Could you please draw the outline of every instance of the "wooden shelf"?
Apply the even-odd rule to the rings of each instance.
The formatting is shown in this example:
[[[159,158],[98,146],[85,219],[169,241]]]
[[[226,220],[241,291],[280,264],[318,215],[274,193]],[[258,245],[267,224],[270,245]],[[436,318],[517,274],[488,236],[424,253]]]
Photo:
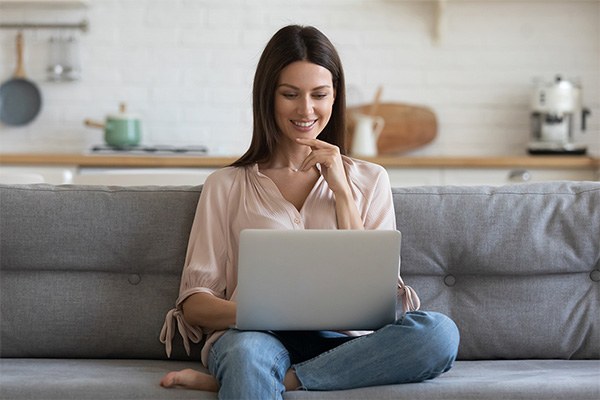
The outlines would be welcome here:
[[[474,0],[432,0],[435,4],[435,12],[432,33],[433,42],[439,46],[443,40],[446,28],[446,11],[450,3],[456,3],[461,2],[472,1]],[[532,1],[545,2],[566,2],[566,0],[534,0]],[[576,2],[589,1],[600,2],[600,0],[570,0]],[[499,0],[508,2],[513,0]],[[485,2],[485,0],[478,0],[481,2]]]
[[[82,167],[100,167],[107,168],[114,167],[177,168],[219,168],[228,165],[238,158],[234,156],[229,157],[225,156],[212,157],[208,156],[132,155],[117,155],[34,153],[6,153],[0,155],[0,165],[67,165]],[[547,168],[570,169],[600,169],[600,159],[586,156],[527,156],[492,156],[488,157],[460,156],[418,157],[414,156],[382,157],[364,158],[368,160],[388,168],[464,168],[471,169],[494,168]]]
[[[496,168],[548,168],[571,169],[589,169],[600,168],[600,159],[584,156],[488,156],[484,157],[462,156],[441,156],[439,157],[380,157],[372,159],[372,161],[388,168],[398,167],[411,168],[471,168],[475,169]]]
[[[15,8],[44,9],[83,9],[89,7],[89,0],[0,0],[0,8]]]

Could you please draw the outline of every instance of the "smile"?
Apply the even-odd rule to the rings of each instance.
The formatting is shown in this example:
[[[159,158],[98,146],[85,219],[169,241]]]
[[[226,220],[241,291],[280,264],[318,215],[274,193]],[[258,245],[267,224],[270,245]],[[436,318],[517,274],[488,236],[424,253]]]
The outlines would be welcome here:
[[[306,121],[296,121],[292,120],[291,122],[296,126],[303,128],[308,128],[313,126],[317,121],[318,120]]]

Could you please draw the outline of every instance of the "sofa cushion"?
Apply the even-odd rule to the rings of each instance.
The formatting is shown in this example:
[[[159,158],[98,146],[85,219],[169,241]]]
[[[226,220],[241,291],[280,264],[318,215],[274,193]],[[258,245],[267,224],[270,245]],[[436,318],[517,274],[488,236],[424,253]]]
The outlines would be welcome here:
[[[131,274],[142,270],[146,273],[173,273],[180,274],[187,246],[187,242],[201,187],[151,187],[139,188],[127,187],[25,185],[18,187],[2,187],[0,212],[2,232],[9,233],[2,236],[2,269],[40,271],[73,271],[82,272],[95,271]]]
[[[600,358],[600,193],[600,182],[550,182],[497,187],[426,187],[393,189],[398,228],[403,234],[402,257],[402,272],[405,282],[416,289],[425,308],[447,313],[455,320],[461,332],[459,359],[491,359],[558,358],[571,359]]]
[[[467,400],[504,399],[587,400],[600,398],[600,383],[598,376],[600,361],[525,360],[521,361],[458,361],[453,369],[437,378],[423,383],[372,387],[342,391],[320,392],[295,391],[285,393],[284,399],[354,399]],[[197,363],[150,360],[137,360],[1,359],[0,364],[0,398],[13,400],[30,399],[60,400],[167,399],[217,399],[214,393],[185,390],[169,390],[161,388],[158,383],[165,372],[185,368],[203,369]]]
[[[169,371],[187,368],[203,369],[198,362],[151,360],[103,360],[61,359],[0,359],[0,398],[13,400],[28,399],[61,400],[91,400],[138,399],[142,400],[165,399],[216,399],[215,394],[192,390],[168,390],[159,386],[160,379]]]
[[[192,222],[201,187],[151,187],[139,188],[76,186],[27,185],[10,187],[0,186],[0,316],[0,357],[19,357],[166,358],[164,347],[158,340],[165,313],[174,306]],[[179,340],[174,340],[173,359],[188,359]],[[194,347],[193,358],[199,359],[199,346]]]
[[[461,332],[460,359],[600,358],[600,206],[600,182],[555,182],[499,187],[425,187],[393,189],[398,225],[403,234],[402,274],[406,282],[418,290],[424,309],[445,312],[455,320]],[[159,359],[167,357],[158,338],[164,315],[175,303],[189,232],[201,187],[147,187],[139,188],[37,185],[0,187],[0,357],[146,358]],[[178,334],[174,341],[174,359],[187,359]],[[199,358],[199,345],[193,347],[193,358]]]

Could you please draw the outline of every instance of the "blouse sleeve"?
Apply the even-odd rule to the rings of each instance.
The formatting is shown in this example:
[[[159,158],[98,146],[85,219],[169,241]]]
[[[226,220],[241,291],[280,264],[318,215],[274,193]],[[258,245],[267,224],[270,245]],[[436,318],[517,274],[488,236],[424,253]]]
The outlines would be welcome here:
[[[396,221],[391,187],[388,175],[384,168],[379,167],[373,181],[374,183],[370,193],[370,198],[367,203],[367,209],[364,224],[366,229],[372,230],[381,229],[396,230]]]
[[[224,299],[226,285],[226,278],[225,274],[227,258],[227,215],[226,211],[227,197],[227,191],[222,182],[215,182],[215,178],[212,174],[206,181],[199,200],[192,227],[180,285],[180,292],[175,306],[179,307],[185,299],[191,295],[200,292],[206,292]]]
[[[372,190],[365,220],[365,229],[396,229],[396,219],[391,186],[387,172],[383,167],[379,167]],[[401,277],[399,268],[398,279],[398,296],[403,308],[403,312],[418,310],[420,307],[420,300],[417,294],[413,288],[405,284]]]
[[[161,342],[166,346],[167,355],[171,356],[172,342],[175,332],[175,323],[183,339],[185,350],[190,355],[190,341],[197,344],[202,338],[202,331],[200,327],[189,325],[183,317],[182,304],[190,295],[197,293],[208,293],[221,298],[225,297],[226,281],[227,245],[227,214],[226,209],[228,190],[226,183],[219,179],[214,173],[206,179],[197,207],[190,235],[180,286],[180,290],[175,307],[167,313],[160,337]]]

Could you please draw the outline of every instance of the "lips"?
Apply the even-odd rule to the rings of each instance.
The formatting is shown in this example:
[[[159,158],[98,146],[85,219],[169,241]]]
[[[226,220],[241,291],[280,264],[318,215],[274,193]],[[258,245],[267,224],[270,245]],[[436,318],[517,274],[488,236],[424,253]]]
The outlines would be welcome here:
[[[301,121],[291,120],[292,124],[299,128],[305,129],[309,129],[313,127],[316,124],[317,120],[303,121]]]

